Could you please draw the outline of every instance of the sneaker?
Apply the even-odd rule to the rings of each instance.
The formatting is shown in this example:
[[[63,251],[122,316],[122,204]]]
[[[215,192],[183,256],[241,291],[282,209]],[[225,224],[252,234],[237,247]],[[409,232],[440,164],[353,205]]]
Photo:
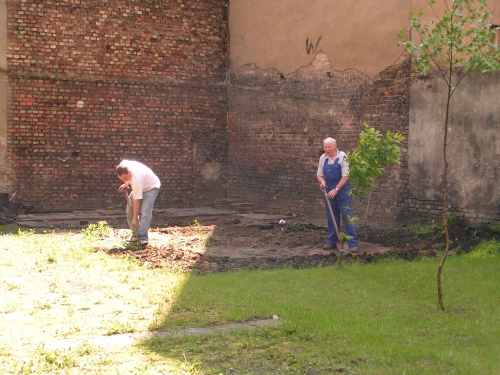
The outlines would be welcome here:
[[[145,240],[140,240],[141,247],[142,246],[146,246],[148,245],[148,241],[147,239]]]
[[[337,248],[337,246],[335,245],[327,244],[323,246],[323,249],[326,250],[336,250]]]
[[[126,240],[126,241],[130,243],[137,242],[137,237],[133,236],[132,237]]]
[[[357,246],[352,246],[354,247],[349,247],[350,252],[357,252],[358,248]]]

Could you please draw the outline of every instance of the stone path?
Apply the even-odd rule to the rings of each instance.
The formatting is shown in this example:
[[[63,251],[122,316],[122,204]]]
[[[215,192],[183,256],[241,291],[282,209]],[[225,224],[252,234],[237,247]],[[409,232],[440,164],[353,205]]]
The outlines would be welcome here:
[[[266,326],[275,327],[279,324],[279,320],[275,315],[273,319],[257,320],[248,321],[248,322],[219,325],[215,325],[210,327],[200,328],[189,328],[177,330],[149,332],[121,334],[105,336],[100,336],[87,339],[65,339],[49,341],[44,344],[44,349],[55,350],[62,350],[73,349],[78,347],[85,343],[98,347],[121,347],[131,345],[142,339],[150,339],[156,337],[162,338],[170,336],[175,337],[180,337],[188,335],[205,335],[212,334],[218,331],[225,331],[239,329],[254,329],[261,328]]]

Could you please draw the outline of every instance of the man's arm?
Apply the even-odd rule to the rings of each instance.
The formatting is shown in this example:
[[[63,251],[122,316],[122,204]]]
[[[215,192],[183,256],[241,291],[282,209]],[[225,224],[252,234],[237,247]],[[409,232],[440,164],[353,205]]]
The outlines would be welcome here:
[[[138,227],[138,219],[140,203],[140,200],[136,199],[134,199],[133,208],[133,213],[132,224],[134,227]]]
[[[320,189],[324,189],[326,185],[326,183],[323,176],[317,175],[317,179],[320,184]]]

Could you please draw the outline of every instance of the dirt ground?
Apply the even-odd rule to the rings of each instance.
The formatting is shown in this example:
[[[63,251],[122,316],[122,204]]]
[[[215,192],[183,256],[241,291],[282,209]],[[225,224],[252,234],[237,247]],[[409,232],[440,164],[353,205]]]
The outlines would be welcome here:
[[[279,216],[234,214],[230,215],[205,217],[188,220],[156,215],[150,233],[150,243],[142,249],[136,249],[134,244],[107,249],[98,247],[95,251],[105,251],[113,256],[133,256],[148,268],[167,267],[172,269],[202,273],[244,269],[269,269],[287,266],[297,268],[312,267],[336,263],[340,254],[339,250],[327,251],[322,249],[327,237],[327,232],[324,226],[312,224],[293,217],[286,218],[286,224],[279,224]],[[427,234],[415,234],[415,227],[378,227],[364,226],[358,227],[359,246],[356,253],[346,253],[342,255],[344,261],[352,261],[371,262],[386,256],[394,256],[409,260],[422,256],[434,256],[445,247],[444,233],[441,226],[435,224]],[[463,222],[456,222],[450,227],[451,249],[455,251],[469,251],[473,246],[486,239],[500,239],[500,233],[487,229],[468,228]]]

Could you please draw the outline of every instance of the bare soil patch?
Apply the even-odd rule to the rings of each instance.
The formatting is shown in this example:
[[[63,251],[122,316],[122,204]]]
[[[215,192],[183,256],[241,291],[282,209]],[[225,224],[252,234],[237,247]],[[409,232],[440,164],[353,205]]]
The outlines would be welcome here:
[[[186,219],[164,217],[157,215],[150,233],[150,244],[146,247],[137,251],[134,245],[109,249],[97,248],[96,251],[104,251],[114,256],[134,256],[144,265],[151,268],[164,267],[178,270],[202,273],[246,269],[270,269],[284,267],[302,268],[333,264],[338,261],[341,252],[323,250],[327,235],[326,227],[305,222],[293,217],[285,217],[287,224],[279,224],[279,217],[266,215],[236,215],[229,215],[197,218],[190,226]],[[423,256],[434,256],[445,247],[445,239],[443,229],[438,225],[434,225],[430,231],[424,234],[415,234],[415,227],[375,227],[367,226],[358,228],[360,243],[356,253],[342,255],[344,261],[372,262],[384,257],[391,256],[411,260]],[[480,229],[467,227],[463,222],[457,222],[450,226],[451,247],[453,251],[468,251],[483,240],[500,238],[500,234],[487,228]]]

